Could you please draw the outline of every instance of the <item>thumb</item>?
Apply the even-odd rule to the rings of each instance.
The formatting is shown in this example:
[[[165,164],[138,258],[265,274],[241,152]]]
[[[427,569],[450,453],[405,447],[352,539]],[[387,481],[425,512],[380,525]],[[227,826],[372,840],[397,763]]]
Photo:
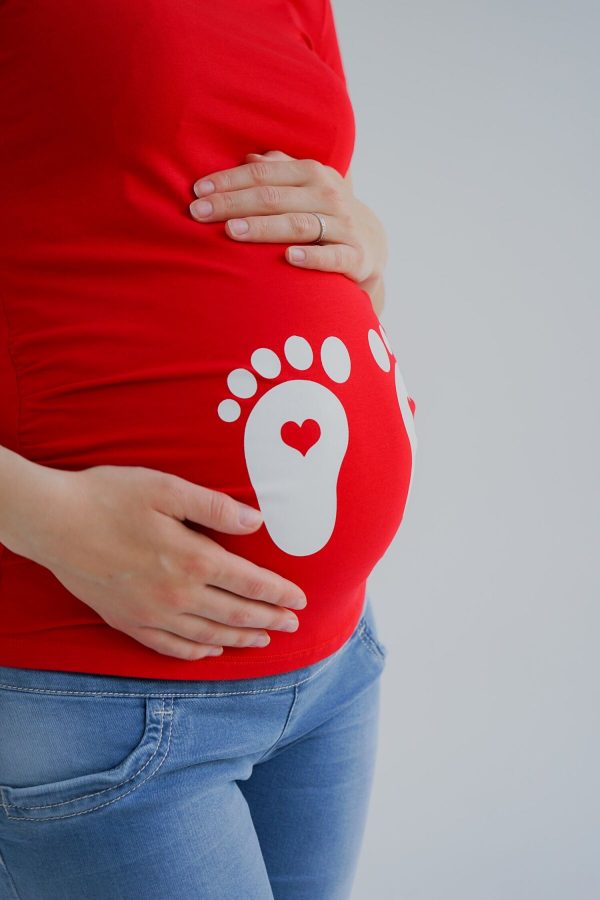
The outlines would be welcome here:
[[[263,519],[260,510],[236,500],[226,493],[202,486],[175,475],[171,475],[172,494],[175,504],[174,514],[181,520],[187,519],[218,531],[230,534],[245,533],[257,530],[262,525]]]

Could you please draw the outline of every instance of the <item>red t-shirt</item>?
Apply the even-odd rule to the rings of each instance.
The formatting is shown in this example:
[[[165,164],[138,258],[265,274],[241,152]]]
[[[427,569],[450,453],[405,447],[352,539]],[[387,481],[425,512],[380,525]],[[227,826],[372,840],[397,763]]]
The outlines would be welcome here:
[[[154,0],[40,0],[0,4],[0,443],[41,465],[72,471],[100,464],[151,467],[218,490],[263,509],[265,524],[252,535],[210,534],[228,549],[297,582],[309,599],[295,634],[272,630],[268,648],[225,648],[221,657],[189,661],[161,654],[112,627],[62,585],[48,569],[0,546],[0,665],[167,679],[223,679],[275,674],[311,664],[336,651],[351,634],[363,609],[366,579],[399,529],[411,483],[415,450],[414,407],[367,293],[345,274],[295,268],[283,257],[287,244],[237,242],[226,235],[224,222],[198,223],[189,212],[194,181],[211,172],[245,163],[246,152],[279,149],[297,158],[314,158],[346,174],[354,149],[355,125],[329,0],[222,0],[218,3]]]

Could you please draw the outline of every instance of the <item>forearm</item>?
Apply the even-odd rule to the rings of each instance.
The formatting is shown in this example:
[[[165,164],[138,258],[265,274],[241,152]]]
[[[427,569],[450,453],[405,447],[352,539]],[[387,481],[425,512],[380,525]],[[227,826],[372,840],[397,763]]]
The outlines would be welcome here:
[[[31,461],[6,447],[0,446],[0,542],[11,551],[37,561],[40,556],[40,537],[49,529],[56,529],[60,524],[60,515],[57,501],[66,473]]]

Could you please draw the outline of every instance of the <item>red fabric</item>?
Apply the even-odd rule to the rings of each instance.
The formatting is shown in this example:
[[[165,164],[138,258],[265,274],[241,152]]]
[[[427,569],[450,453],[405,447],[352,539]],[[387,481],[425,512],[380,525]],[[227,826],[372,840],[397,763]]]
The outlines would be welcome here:
[[[269,648],[225,648],[222,657],[188,661],[158,653],[108,625],[41,566],[2,547],[0,554],[0,665],[170,679],[222,679],[274,674],[308,665],[336,651],[351,634],[363,609],[366,578],[388,547],[402,520],[411,474],[411,430],[394,377],[394,356],[386,358],[369,296],[344,274],[296,269],[283,258],[287,244],[236,243],[226,235],[223,222],[199,224],[189,214],[193,182],[212,171],[243,164],[246,152],[279,149],[297,158],[315,158],[346,174],[354,149],[355,125],[329,0],[224,0],[218,3],[154,0],[40,0],[0,4],[0,184],[3,208],[0,227],[0,443],[43,465],[70,471],[101,464],[153,467],[228,493],[265,511],[266,525],[248,537],[213,534],[225,547],[298,583],[309,597],[297,633],[272,632]],[[234,398],[227,376],[237,368],[253,371],[251,356],[259,349],[275,351],[282,369],[274,379],[254,372],[258,388],[251,398]],[[300,337],[309,342],[314,362],[304,368]],[[235,422],[220,416],[234,401],[242,408]],[[374,340],[384,366],[374,358]]]

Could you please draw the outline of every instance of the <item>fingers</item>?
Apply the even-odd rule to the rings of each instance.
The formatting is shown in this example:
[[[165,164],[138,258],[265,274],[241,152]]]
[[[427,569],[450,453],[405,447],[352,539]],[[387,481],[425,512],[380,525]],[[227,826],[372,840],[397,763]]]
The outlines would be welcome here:
[[[198,609],[194,609],[193,597],[191,592],[189,606],[177,613],[177,621],[188,616],[198,624],[204,618],[212,628],[219,629],[214,634],[201,631],[195,639],[216,644],[237,642],[238,638],[245,643],[247,638],[257,638],[266,629],[293,632],[299,627],[299,618],[291,611],[266,602],[253,601],[245,597],[238,596],[222,589],[206,585],[201,588],[201,599],[198,603]]]
[[[171,632],[153,627],[142,626],[126,632],[138,642],[161,654],[187,660],[194,660],[209,656],[221,655],[224,648],[193,642]]]
[[[332,272],[338,272],[348,275],[358,282],[362,281],[360,270],[362,262],[362,255],[357,247],[342,243],[327,244],[310,246],[290,247],[286,248],[286,259],[294,265],[317,270]],[[299,258],[297,251],[303,251],[303,258]]]
[[[248,216],[243,219],[233,218],[228,220],[225,225],[226,230],[229,236],[240,241],[249,241],[283,243],[295,241],[303,243],[311,243],[317,240],[321,232],[319,220],[312,212],[303,211],[278,215],[258,216]],[[326,230],[326,240],[342,240],[344,236],[344,228],[339,219],[323,214],[315,208],[325,220]],[[238,230],[242,227],[239,223],[244,223],[242,231]]]
[[[245,164],[205,175],[192,186],[197,197],[206,196],[214,192],[234,191],[258,185],[305,185],[319,175],[330,175],[329,167],[325,166],[313,159],[295,159],[283,160],[270,159],[266,160],[258,160]]]
[[[174,622],[169,626],[171,631],[186,639],[210,646],[227,646],[240,648],[257,646],[264,647],[270,643],[270,637],[267,632],[257,630],[243,629],[228,627],[209,618],[188,614],[180,614]]]
[[[244,598],[261,601],[274,605],[299,609],[305,606],[307,601],[304,593],[297,585],[275,573],[229,551],[215,544],[215,550],[209,562],[204,561],[202,570],[207,573],[204,583],[217,587]],[[256,624],[262,624],[261,620]]]
[[[221,193],[216,193],[204,198],[193,201],[189,207],[192,216],[199,221],[223,221],[238,216],[243,216],[252,214],[265,215],[288,212],[302,212],[312,209],[333,214],[336,208],[335,203],[336,197],[321,188],[317,190],[313,187],[297,187],[286,185],[274,185],[270,184]]]

